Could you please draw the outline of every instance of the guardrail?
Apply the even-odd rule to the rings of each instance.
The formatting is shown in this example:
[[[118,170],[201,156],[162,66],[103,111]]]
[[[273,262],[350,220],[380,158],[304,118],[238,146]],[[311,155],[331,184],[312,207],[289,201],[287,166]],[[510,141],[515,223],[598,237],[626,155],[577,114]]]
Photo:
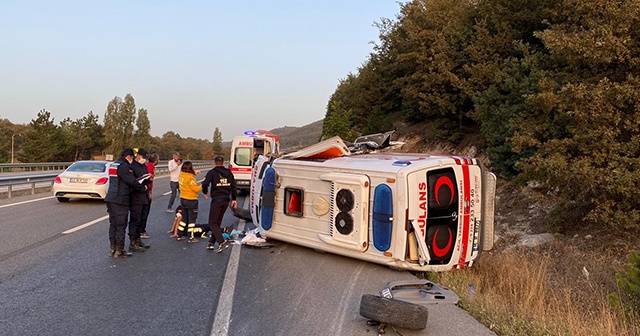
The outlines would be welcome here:
[[[75,162],[47,162],[45,163],[0,163],[0,173],[8,172],[21,171],[31,171],[54,170],[64,170]]]
[[[42,163],[0,163],[0,173],[11,172],[37,171],[58,170],[63,170],[69,167],[69,166],[75,162],[46,162]],[[207,162],[211,161],[191,160],[195,164],[193,165]],[[157,167],[163,166],[165,167],[168,165],[164,164]]]
[[[27,176],[5,176],[7,177],[0,176],[0,187],[7,187],[7,197],[11,199],[13,192],[13,186],[30,184],[30,194],[36,194],[36,184],[50,183],[49,188],[53,185],[55,177],[59,175],[60,171],[55,173],[50,173]],[[168,165],[156,165],[155,175],[160,175],[169,174]],[[212,163],[194,163],[194,169],[206,169],[212,167]]]

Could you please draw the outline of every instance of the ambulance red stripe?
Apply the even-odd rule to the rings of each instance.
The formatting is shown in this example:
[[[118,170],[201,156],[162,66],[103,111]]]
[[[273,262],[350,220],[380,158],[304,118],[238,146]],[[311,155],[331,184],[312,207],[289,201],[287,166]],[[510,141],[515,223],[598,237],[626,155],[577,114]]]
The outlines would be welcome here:
[[[468,247],[468,239],[470,227],[470,181],[469,168],[466,164],[462,166],[463,176],[463,198],[462,202],[463,212],[462,220],[463,224],[463,234],[461,238],[462,249],[461,254],[458,261],[458,266],[463,267],[466,260],[467,251]]]

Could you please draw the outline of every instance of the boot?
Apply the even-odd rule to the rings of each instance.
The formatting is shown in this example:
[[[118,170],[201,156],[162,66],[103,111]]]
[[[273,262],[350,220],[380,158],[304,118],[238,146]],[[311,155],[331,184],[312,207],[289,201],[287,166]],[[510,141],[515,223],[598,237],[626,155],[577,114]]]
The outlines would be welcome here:
[[[145,250],[145,249],[139,246],[138,247],[137,238],[131,238],[130,236],[129,252],[144,252]]]
[[[113,242],[111,242],[110,245],[110,249],[109,256],[112,257],[113,257],[116,250],[116,244]]]
[[[136,240],[137,246],[141,247],[142,248],[146,249],[150,248],[150,245],[144,244],[141,239],[141,237],[138,237]]]
[[[113,257],[117,259],[120,258],[124,258],[132,256],[133,254],[128,252],[124,250],[124,245],[116,245],[116,247]]]

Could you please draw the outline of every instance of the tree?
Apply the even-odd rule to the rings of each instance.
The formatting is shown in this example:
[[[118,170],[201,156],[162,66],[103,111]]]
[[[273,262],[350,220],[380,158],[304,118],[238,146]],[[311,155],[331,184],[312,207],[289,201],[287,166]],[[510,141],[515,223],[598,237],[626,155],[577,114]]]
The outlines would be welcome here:
[[[64,137],[66,146],[65,155],[70,160],[87,160],[91,159],[96,155],[101,154],[105,141],[103,127],[98,122],[98,116],[94,114],[91,110],[87,115],[74,121],[69,118],[65,118],[60,124],[61,130]]]
[[[213,134],[213,147],[212,145],[214,155],[221,155],[223,150],[222,145],[223,139],[222,134],[218,127],[216,127]]]
[[[323,140],[334,136],[338,136],[347,141],[353,141],[360,135],[353,129],[351,118],[352,114],[352,110],[345,110],[339,101],[330,101],[323,126]]]
[[[10,121],[8,119],[0,118],[0,162],[11,162],[12,140],[14,147],[14,161],[17,156],[16,153],[19,153],[21,148],[22,148],[23,136],[26,132],[26,127],[28,126],[14,124]]]
[[[581,218],[622,230],[639,229],[640,213],[637,201],[640,197],[640,131],[640,65],[640,0],[624,1],[594,0],[575,1],[562,0],[548,15],[549,28],[534,34],[543,41],[548,51],[548,59],[542,64],[544,72],[539,82],[540,92],[527,98],[532,108],[515,123],[514,142],[519,149],[532,151],[534,155],[520,163],[526,178],[546,182],[548,189],[564,206],[561,212],[568,215],[559,222],[566,222],[577,214]]]
[[[130,93],[125,96],[124,102],[120,97],[116,96],[108,104],[104,119],[104,134],[108,142],[107,154],[112,154],[117,157],[123,149],[129,147],[133,147],[133,140],[134,125],[136,118],[136,109],[134,97]]]
[[[54,162],[60,159],[61,150],[64,146],[63,139],[60,128],[55,123],[49,112],[43,109],[39,111],[36,119],[32,119],[26,132],[25,137],[23,152],[21,156],[23,162]]]
[[[136,121],[136,129],[134,134],[134,138],[135,146],[144,148],[148,149],[151,143],[150,126],[150,122],[148,116],[148,112],[145,108],[138,109],[138,115]]]

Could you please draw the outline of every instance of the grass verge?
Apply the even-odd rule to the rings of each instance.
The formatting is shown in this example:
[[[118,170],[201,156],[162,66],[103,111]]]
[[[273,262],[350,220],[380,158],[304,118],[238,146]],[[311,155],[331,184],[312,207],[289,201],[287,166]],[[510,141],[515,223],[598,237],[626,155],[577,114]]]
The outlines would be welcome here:
[[[563,267],[549,250],[533,250],[525,251],[514,249],[498,253],[484,254],[479,265],[464,270],[431,274],[430,278],[434,281],[449,287],[461,296],[460,306],[481,322],[500,335],[640,335],[640,321],[637,316],[626,316],[620,311],[609,306],[607,296],[615,279],[615,272],[602,272],[611,276],[611,282],[600,278],[597,272],[592,277],[587,273],[572,274],[574,267],[567,267],[568,273],[557,272]],[[471,295],[469,289],[472,283],[475,289],[475,294]]]

